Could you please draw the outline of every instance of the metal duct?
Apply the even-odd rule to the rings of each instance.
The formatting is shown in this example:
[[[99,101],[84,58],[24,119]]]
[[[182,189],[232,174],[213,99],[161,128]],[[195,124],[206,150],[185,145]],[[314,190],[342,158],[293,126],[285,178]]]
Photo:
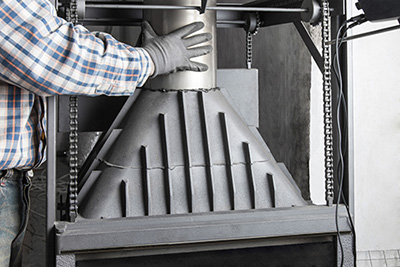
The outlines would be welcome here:
[[[213,36],[213,40],[201,45],[211,45],[214,49],[213,53],[193,59],[196,61],[207,64],[209,68],[207,72],[180,72],[169,75],[160,76],[153,79],[148,82],[147,87],[154,89],[159,89],[163,88],[168,89],[183,89],[216,88],[216,82],[217,57],[216,50],[216,11],[208,11],[202,14],[201,14],[196,10],[144,10],[144,19],[150,22],[157,34],[160,35],[166,34],[188,24],[192,23],[196,21],[201,21],[205,23],[205,27],[197,33],[210,32]],[[200,0],[171,0],[167,3],[163,0],[145,0],[143,3],[151,5],[166,5],[189,6],[200,6]],[[212,0],[207,3],[208,6],[216,6],[216,0]]]

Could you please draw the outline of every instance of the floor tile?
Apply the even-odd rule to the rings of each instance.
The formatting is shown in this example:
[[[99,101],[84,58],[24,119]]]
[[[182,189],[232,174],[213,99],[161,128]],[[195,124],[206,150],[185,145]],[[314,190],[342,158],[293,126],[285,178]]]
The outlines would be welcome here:
[[[385,259],[374,259],[376,260],[371,260],[372,266],[373,267],[387,267]]]
[[[400,259],[386,259],[387,267],[400,267]]]
[[[357,267],[372,267],[370,260],[357,260]]]
[[[398,250],[387,250],[383,253],[385,253],[385,258],[388,259],[399,259],[400,257]]]
[[[369,251],[370,257],[372,259],[385,259],[384,251]]]
[[[357,251],[357,260],[369,260],[370,258],[369,251]]]

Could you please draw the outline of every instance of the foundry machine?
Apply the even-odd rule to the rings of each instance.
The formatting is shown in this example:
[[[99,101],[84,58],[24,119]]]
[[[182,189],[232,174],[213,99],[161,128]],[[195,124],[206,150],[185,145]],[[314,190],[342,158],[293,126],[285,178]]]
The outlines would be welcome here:
[[[221,3],[215,0],[155,0],[99,1],[71,0],[54,3],[61,14],[74,23],[86,25],[100,25],[139,26],[142,20],[148,20],[158,34],[165,34],[193,21],[203,21],[206,26],[202,31],[213,33],[213,53],[194,59],[209,65],[208,71],[200,73],[188,72],[176,73],[151,79],[131,97],[105,100],[71,97],[49,98],[48,103],[48,123],[47,234],[47,266],[242,266],[246,264],[255,266],[353,266],[355,261],[354,252],[354,236],[346,207],[335,200],[335,151],[334,100],[335,84],[331,82],[330,64],[331,60],[330,36],[343,18],[344,10],[342,1],[312,0],[261,0],[237,3]],[[299,189],[284,164],[277,162],[258,131],[258,71],[252,68],[252,39],[254,34],[266,27],[293,22],[323,75],[325,162],[326,206],[315,205],[303,199]],[[244,28],[246,35],[246,67],[242,69],[217,69],[217,28]],[[69,181],[67,197],[61,201],[55,198],[58,147],[61,130],[69,125]],[[101,130],[82,163],[80,161],[78,136],[85,121],[97,121]],[[318,26],[322,29],[322,51],[311,40],[307,27]],[[100,116],[90,109],[100,104],[95,101],[106,101],[109,110]]]

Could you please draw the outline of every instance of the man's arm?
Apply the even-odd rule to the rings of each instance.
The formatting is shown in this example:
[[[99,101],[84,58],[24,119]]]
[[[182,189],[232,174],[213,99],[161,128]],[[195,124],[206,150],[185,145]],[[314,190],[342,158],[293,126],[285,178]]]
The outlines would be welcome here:
[[[82,26],[75,26],[56,16],[53,6],[46,0],[3,0],[0,5],[0,57],[0,79],[40,95],[69,94],[99,95],[103,94],[110,95],[131,95],[137,86],[142,86],[155,69],[148,53],[143,48],[133,48],[114,39],[111,35],[102,33],[92,33]]]

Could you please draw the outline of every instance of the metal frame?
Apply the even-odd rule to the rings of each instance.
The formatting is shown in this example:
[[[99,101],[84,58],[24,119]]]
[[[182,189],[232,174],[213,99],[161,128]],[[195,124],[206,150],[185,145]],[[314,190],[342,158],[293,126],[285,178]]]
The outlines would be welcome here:
[[[49,141],[47,144],[47,168],[46,191],[46,252],[47,266],[54,266],[55,253],[54,246],[54,238],[55,234],[54,229],[54,224],[56,220],[56,155],[56,145],[57,123],[57,98],[58,97],[55,96],[47,98],[47,137]]]
[[[344,159],[345,168],[343,184],[345,185],[343,190],[346,201],[351,206],[354,204],[348,200],[353,199],[354,193],[350,187],[352,183],[353,179],[349,171],[349,170],[353,168],[353,159],[350,154],[351,147],[349,142],[349,146],[347,148],[343,146],[342,148],[343,154],[347,155]],[[341,61],[343,85],[343,93],[344,93],[347,105],[349,104],[349,89],[348,60],[348,54],[347,43],[344,43],[339,51],[339,57]],[[332,12],[331,28],[331,32],[337,32],[342,23],[346,20],[346,1],[341,1],[337,0],[332,2],[332,7],[334,8],[334,12]],[[335,163],[335,173],[337,173],[336,165],[339,160],[338,157],[338,152],[339,148],[338,145],[339,134],[337,130],[337,119],[336,115],[334,117],[334,141],[335,145],[334,149]],[[334,96],[337,96],[339,88],[338,89],[338,84],[333,82],[332,85],[333,96]],[[333,100],[334,110],[333,114],[338,114],[337,113],[337,101],[336,97],[334,97]],[[349,117],[345,118],[343,113],[342,115],[342,120],[347,121],[346,127],[351,127]],[[346,137],[344,132],[342,131],[341,141],[347,138],[347,140],[352,139],[351,135]],[[335,192],[335,201],[337,198],[337,192]],[[341,143],[345,143],[344,141]]]
[[[112,220],[79,221],[75,223],[56,222],[56,240],[57,266],[75,266],[75,262],[81,260],[126,257],[160,254],[168,254],[197,251],[219,250],[236,248],[270,246],[326,241],[336,243],[335,207],[306,206],[306,207],[260,210],[256,213],[249,211],[218,212],[205,214],[154,216],[144,218],[129,218]],[[352,251],[352,239],[345,208],[340,205],[339,210],[339,223],[344,243],[345,251]],[[354,259],[352,255],[347,253],[345,266],[350,266]],[[125,249],[123,255],[115,251],[121,248]],[[119,240],[117,246],[113,240]],[[284,238],[290,235],[290,239]]]
[[[297,21],[298,22],[294,22],[294,24],[297,30],[304,42],[317,65],[321,72],[323,72],[323,60],[321,54],[314,43],[310,35],[303,22]]]
[[[355,223],[355,212],[354,208],[355,204],[355,199],[354,192],[355,194],[354,181],[354,127],[353,123],[354,119],[353,92],[353,76],[350,72],[353,68],[353,63],[352,42],[347,43],[347,59],[345,63],[347,66],[347,73],[344,74],[347,76],[347,87],[348,95],[347,93],[348,115],[348,168],[348,201],[350,212],[353,216],[353,223]],[[351,8],[350,3],[346,1],[346,5],[345,7],[350,13],[345,12],[347,16],[351,16]]]
[[[202,6],[183,6],[147,5],[142,4],[136,1],[123,2],[116,4],[112,1],[107,2],[87,1],[82,0],[78,2],[78,7],[80,11],[80,16],[79,23],[87,25],[116,25],[135,26],[139,25],[143,19],[143,10],[165,9],[174,10],[197,10],[202,13]],[[271,1],[257,1],[239,5],[227,4],[214,6],[206,6],[205,9],[210,10],[217,11],[217,22],[218,26],[229,27],[242,27],[245,23],[242,15],[247,12],[259,12],[266,22],[264,26],[279,24],[301,20],[302,13],[311,12],[310,19],[315,19],[313,10],[301,6],[303,1],[295,1],[295,4],[277,6],[271,5]],[[314,0],[305,0],[309,2]]]
[[[117,9],[126,9],[149,10],[194,10],[201,11],[201,7],[193,6],[155,5],[132,5],[114,4],[114,2],[110,2],[110,4],[104,3],[98,4],[94,3],[92,4],[88,4],[84,7],[89,8],[94,8]],[[294,13],[298,13],[307,12],[307,8],[289,8],[267,7],[248,7],[244,6],[240,7],[236,6],[217,6],[215,7],[209,6],[204,9],[215,11],[226,11],[249,12],[265,12]]]
[[[335,215],[335,207],[304,206],[306,207],[279,208],[251,211],[239,211],[204,213],[197,213],[177,215],[165,215],[144,217],[136,217],[107,220],[77,221],[76,223],[56,222],[56,240],[58,245],[55,250],[57,254],[85,253],[81,251],[97,252],[112,251],[121,247],[126,250],[138,248],[146,248],[164,246],[174,246],[182,244],[211,243],[215,242],[262,238],[266,239],[290,236],[300,238],[307,236],[317,236],[321,235],[336,236]],[[344,206],[339,206],[339,225],[344,235],[351,232],[347,219],[347,214]],[[115,244],[115,240],[120,240],[119,244]]]
[[[227,216],[236,220],[230,221],[238,226],[244,226],[248,230],[255,230],[266,239],[273,239],[275,234],[287,235],[292,234],[301,237],[319,235],[333,237],[337,234],[334,227],[333,207],[319,207],[277,210],[269,210],[262,214],[256,215],[261,217],[250,223],[239,220],[244,214],[237,212],[230,214],[215,214],[208,218],[213,218],[203,225],[196,224],[189,227],[197,238],[197,242],[203,243],[202,236],[202,229],[212,227],[217,233],[222,230],[220,223]],[[92,245],[83,238],[89,238],[91,235],[82,235],[81,231],[88,231],[95,225],[100,227],[107,231],[107,222],[92,222],[95,224],[79,223],[70,224],[63,222],[56,222],[55,196],[56,162],[57,107],[56,97],[50,97],[48,101],[48,141],[47,208],[47,266],[54,266],[56,257],[53,245],[56,241],[61,245],[57,249],[57,264],[65,260],[69,264],[75,261],[75,257],[71,255],[79,244]],[[281,19],[276,24],[286,23],[288,19],[294,23],[310,52],[320,68],[322,58],[304,26],[297,17],[290,14],[304,12],[303,8],[279,8],[229,7],[218,6],[214,9],[218,11],[218,27],[240,27],[245,23],[240,12],[244,11],[275,12],[288,12],[288,15],[280,14]],[[79,22],[86,24],[105,25],[109,24],[116,25],[138,25],[141,20],[142,13],[130,10],[128,18],[120,21],[114,21],[109,19],[101,20],[86,18]],[[114,12],[121,12],[127,14],[120,5],[114,5],[115,11],[109,12],[110,6],[93,4],[85,6],[89,15],[93,12],[98,12],[102,14],[115,14]],[[346,240],[350,239],[353,244],[346,213],[345,215],[343,207],[339,207],[341,212],[339,226]],[[332,23],[332,29],[336,29],[341,17],[345,14],[344,9],[338,9],[336,4],[334,23]],[[241,239],[240,231],[231,232],[231,241]],[[91,249],[96,250],[107,244],[106,238],[103,243],[97,245],[93,243]],[[117,236],[123,238],[126,233],[117,233],[110,231],[110,238]],[[255,1],[246,5],[262,5],[269,1]],[[175,217],[168,218],[153,218],[165,221],[174,222]],[[134,230],[129,232],[129,237],[134,237],[141,232]],[[116,220],[120,224],[121,230],[127,225]],[[353,195],[350,190],[348,198],[352,201]],[[57,229],[55,241],[54,237],[54,224]],[[95,230],[91,229],[92,237],[96,235]],[[143,8],[139,5],[130,9]],[[346,58],[345,47],[342,57]],[[157,228],[148,230],[155,233]],[[354,257],[350,257],[350,262],[355,260]],[[140,226],[140,220],[134,222]],[[173,233],[173,227],[167,231]],[[350,164],[350,176],[351,176],[352,165]],[[274,25],[270,23],[262,26]],[[351,162],[352,154],[348,160]],[[269,230],[263,226],[268,225]],[[270,227],[275,223],[276,227]],[[56,0],[53,4],[58,5]],[[336,3],[340,1],[331,1]]]

